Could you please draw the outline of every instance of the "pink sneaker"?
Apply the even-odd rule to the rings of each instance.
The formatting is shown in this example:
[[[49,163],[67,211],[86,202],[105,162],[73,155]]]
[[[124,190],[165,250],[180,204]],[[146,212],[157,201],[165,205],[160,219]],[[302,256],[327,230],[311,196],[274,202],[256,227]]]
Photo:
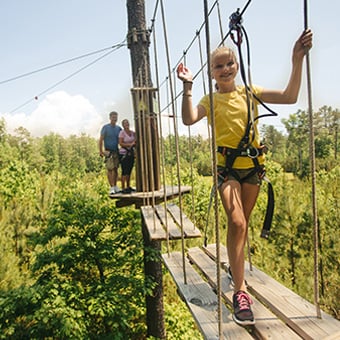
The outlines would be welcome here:
[[[243,326],[250,325],[254,325],[255,323],[254,316],[250,306],[253,303],[250,297],[246,292],[242,291],[239,291],[233,295],[233,307],[234,309],[233,318],[236,323]]]

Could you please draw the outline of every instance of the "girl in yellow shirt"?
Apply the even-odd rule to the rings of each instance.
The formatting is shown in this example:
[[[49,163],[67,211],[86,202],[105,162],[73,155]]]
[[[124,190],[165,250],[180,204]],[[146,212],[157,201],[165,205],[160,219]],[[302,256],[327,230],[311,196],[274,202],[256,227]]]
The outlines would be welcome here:
[[[232,172],[228,173],[219,183],[219,192],[228,220],[227,245],[230,267],[234,284],[233,305],[234,309],[233,318],[238,324],[247,325],[255,323],[253,314],[250,305],[252,301],[247,293],[244,278],[244,248],[247,236],[249,219],[260,189],[260,180],[257,173],[252,174],[254,167],[252,157],[237,157],[232,165]],[[245,133],[248,121],[248,110],[244,86],[236,86],[235,79],[239,66],[234,52],[226,47],[220,47],[211,53],[211,74],[216,83],[217,92],[213,94],[216,142],[220,149],[225,150],[238,148],[239,144]],[[291,104],[296,102],[300,88],[303,59],[306,53],[312,46],[312,32],[308,29],[302,33],[296,42],[293,49],[291,74],[286,88],[282,90],[270,90],[253,86],[252,91],[262,102],[278,104]],[[192,125],[206,116],[210,122],[210,101],[209,96],[204,96],[196,107],[192,105],[192,71],[181,63],[177,69],[177,76],[183,83],[182,120],[185,125]],[[255,154],[259,164],[263,164],[263,156],[257,152],[261,149],[256,120],[252,132],[250,150],[255,150]],[[227,154],[219,150],[218,157],[218,164],[219,168],[225,167]],[[255,101],[254,116],[257,116],[257,106]]]

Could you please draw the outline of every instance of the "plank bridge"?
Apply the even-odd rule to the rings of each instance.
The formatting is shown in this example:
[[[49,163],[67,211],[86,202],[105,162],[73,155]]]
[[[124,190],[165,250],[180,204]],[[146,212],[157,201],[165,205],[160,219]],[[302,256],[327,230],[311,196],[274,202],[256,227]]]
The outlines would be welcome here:
[[[219,329],[222,329],[223,339],[328,339],[340,339],[340,322],[322,311],[321,318],[316,316],[315,306],[292,291],[276,281],[254,266],[247,263],[245,275],[248,290],[254,302],[253,309],[256,320],[255,326],[241,327],[233,321],[231,312],[232,306],[233,285],[227,274],[228,259],[226,247],[220,244],[221,274],[220,288],[222,303],[222,320],[218,320],[217,305],[218,307],[216,264],[217,253],[216,244],[210,244],[205,247],[194,247],[189,249],[184,257],[182,252],[174,252],[162,255],[162,259],[172,276],[178,288],[178,292],[190,310],[197,325],[205,339],[219,339]],[[179,207],[173,203],[168,205],[142,206],[141,211],[143,222],[149,233],[150,240],[163,241],[167,239],[174,240],[184,237],[186,239],[200,237],[200,232],[185,214],[181,213]]]

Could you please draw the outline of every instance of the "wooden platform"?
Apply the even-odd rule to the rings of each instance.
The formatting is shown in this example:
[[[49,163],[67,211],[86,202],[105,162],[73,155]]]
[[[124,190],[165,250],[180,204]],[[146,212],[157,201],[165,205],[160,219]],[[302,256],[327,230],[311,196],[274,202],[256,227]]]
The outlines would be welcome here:
[[[172,203],[169,203],[165,205],[156,205],[155,207],[149,206],[142,206],[141,211],[143,222],[148,231],[150,240],[167,240],[167,236],[170,240],[181,239],[182,235],[182,228],[183,230],[183,238],[194,238],[201,237],[201,234],[198,228],[196,228],[189,218],[182,212],[182,214],[178,206]]]
[[[135,205],[136,208],[140,208],[141,206],[150,205],[160,204],[160,203],[164,202],[165,198],[169,200],[177,197],[181,194],[188,194],[191,190],[191,186],[182,186],[179,190],[179,186],[166,186],[157,191],[143,192],[138,192],[138,191],[127,194],[121,193],[117,193],[109,197],[116,201],[116,207],[121,207]]]
[[[223,314],[222,323],[223,339],[306,339],[340,339],[340,322],[322,311],[321,319],[317,318],[315,306],[271,278],[253,266],[251,273],[248,268],[245,274],[249,292],[254,302],[253,309],[256,320],[255,326],[244,328],[237,325],[231,318],[231,311],[233,289],[232,284],[227,276],[227,270],[221,270],[221,287],[223,302]],[[216,245],[209,245],[201,249],[197,247],[189,249],[187,258],[183,260],[180,252],[175,252],[163,255],[163,259],[178,287],[179,292],[191,311],[205,339],[218,339],[217,297],[215,293],[217,285],[215,260],[216,256]],[[228,260],[225,246],[220,246],[221,260],[221,267],[225,269]],[[184,283],[183,262],[185,267],[187,283]]]

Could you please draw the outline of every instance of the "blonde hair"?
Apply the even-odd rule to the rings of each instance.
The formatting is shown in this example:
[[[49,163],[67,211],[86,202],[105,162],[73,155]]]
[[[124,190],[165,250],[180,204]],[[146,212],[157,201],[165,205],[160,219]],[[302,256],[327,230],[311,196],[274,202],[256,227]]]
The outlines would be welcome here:
[[[217,48],[210,53],[210,67],[214,66],[213,65],[213,62],[215,58],[221,55],[225,55],[233,57],[236,62],[237,62],[237,58],[235,53],[234,50],[229,47],[225,46],[221,46]]]

